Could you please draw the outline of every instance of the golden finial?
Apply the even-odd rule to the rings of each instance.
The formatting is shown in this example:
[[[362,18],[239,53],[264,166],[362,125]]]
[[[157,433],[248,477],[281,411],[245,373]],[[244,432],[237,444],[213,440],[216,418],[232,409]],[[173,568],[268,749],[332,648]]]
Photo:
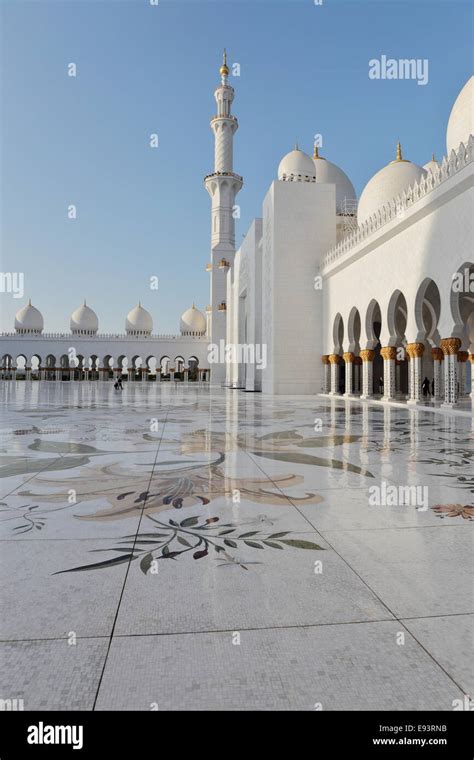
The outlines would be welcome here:
[[[403,159],[402,154],[402,150],[400,140],[399,142],[398,140],[397,145],[396,159],[390,162],[391,164],[399,162],[409,162],[405,159]]]
[[[223,57],[223,63],[221,67],[220,68],[220,74],[223,76],[228,76],[229,72],[229,69],[227,63],[227,55],[226,48],[224,48]]]
[[[435,155],[433,151],[432,155],[432,159],[430,159],[434,162],[436,162]]]
[[[297,141],[295,141],[295,143],[294,150],[299,151],[299,146]]]
[[[325,160],[324,157],[320,156],[319,153],[319,148],[315,141],[314,146],[313,159]]]
[[[31,306],[32,305],[31,302],[31,298],[29,298],[29,300],[28,305]]]
[[[195,304],[193,301],[192,308],[193,309],[197,308],[195,306]]]

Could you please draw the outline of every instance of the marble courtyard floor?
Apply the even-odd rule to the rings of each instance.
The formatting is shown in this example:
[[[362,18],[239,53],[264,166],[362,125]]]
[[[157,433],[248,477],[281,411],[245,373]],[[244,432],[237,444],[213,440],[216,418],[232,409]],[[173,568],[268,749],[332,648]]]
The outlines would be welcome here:
[[[474,423],[468,416],[387,407],[316,397],[271,397],[209,387],[129,384],[121,394],[109,383],[2,383],[0,389],[3,413],[0,514],[1,528],[0,699],[23,699],[25,710],[266,709],[453,710],[453,701],[474,694],[473,635]],[[373,485],[428,487],[426,506],[371,505]]]

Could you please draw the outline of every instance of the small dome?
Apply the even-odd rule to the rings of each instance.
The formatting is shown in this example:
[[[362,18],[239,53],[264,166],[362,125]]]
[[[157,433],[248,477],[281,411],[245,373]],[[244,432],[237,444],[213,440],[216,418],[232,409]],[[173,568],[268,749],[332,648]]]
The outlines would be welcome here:
[[[44,323],[43,317],[39,310],[31,304],[31,299],[29,303],[20,309],[15,316],[15,330],[19,333],[32,333],[39,334],[43,331]]]
[[[437,162],[433,152],[431,160],[429,161],[424,165],[423,164],[423,169],[428,172],[432,172],[438,169],[439,167],[439,163]]]
[[[466,147],[470,135],[474,133],[474,76],[471,76],[462,89],[456,99],[451,111],[448,123],[446,138],[448,159],[452,150],[457,151],[462,141]]]
[[[397,158],[379,171],[369,180],[360,197],[358,208],[358,223],[361,224],[376,212],[385,204],[393,200],[416,181],[419,182],[426,173],[425,169],[409,161],[402,158],[400,143],[397,147]]]
[[[181,317],[180,324],[180,330],[182,335],[204,335],[206,332],[206,319],[203,313],[199,310],[194,305],[184,312]]]
[[[147,310],[142,307],[140,301],[139,304],[132,309],[128,314],[126,319],[125,326],[126,333],[130,335],[149,335],[152,333],[153,325],[153,321],[151,316]]]
[[[315,181],[316,177],[315,167],[313,161],[309,155],[295,147],[295,149],[286,154],[281,161],[278,168],[278,180],[287,181]]]
[[[341,211],[344,205],[344,201],[356,201],[357,197],[353,185],[343,170],[328,160],[319,155],[318,149],[315,147],[313,158],[316,172],[316,183],[334,184],[336,187],[336,206],[337,212]]]
[[[72,313],[70,320],[70,328],[73,334],[87,334],[92,335],[97,333],[98,329],[98,319],[96,313],[91,308],[87,306],[85,300],[83,305],[82,305]]]

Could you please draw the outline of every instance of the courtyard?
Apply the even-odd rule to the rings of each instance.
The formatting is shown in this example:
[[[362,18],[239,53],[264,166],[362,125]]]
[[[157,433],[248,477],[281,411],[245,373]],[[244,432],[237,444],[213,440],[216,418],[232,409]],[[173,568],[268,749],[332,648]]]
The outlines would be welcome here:
[[[127,383],[121,393],[110,383],[3,382],[0,387],[3,415],[0,518],[2,583],[0,629],[1,699],[23,700],[24,710],[453,710],[474,692],[472,656],[473,606],[474,418],[465,413],[414,409],[324,397],[274,397],[196,384]],[[418,496],[417,503],[400,503],[389,497],[398,490]]]

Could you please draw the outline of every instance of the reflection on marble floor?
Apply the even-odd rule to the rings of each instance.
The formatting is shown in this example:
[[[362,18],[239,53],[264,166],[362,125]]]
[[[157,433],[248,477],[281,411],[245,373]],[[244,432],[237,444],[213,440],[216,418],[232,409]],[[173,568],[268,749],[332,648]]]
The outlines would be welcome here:
[[[25,709],[156,709],[266,709],[396,709],[452,709],[456,699],[474,692],[473,637],[474,422],[473,417],[310,397],[275,398],[207,387],[130,385],[118,394],[109,384],[15,383],[0,386],[4,422],[0,445],[0,558],[3,580],[0,598],[0,699],[24,699]],[[424,494],[421,502],[391,496]],[[203,661],[213,657],[212,673]],[[175,684],[164,692],[159,683]]]

